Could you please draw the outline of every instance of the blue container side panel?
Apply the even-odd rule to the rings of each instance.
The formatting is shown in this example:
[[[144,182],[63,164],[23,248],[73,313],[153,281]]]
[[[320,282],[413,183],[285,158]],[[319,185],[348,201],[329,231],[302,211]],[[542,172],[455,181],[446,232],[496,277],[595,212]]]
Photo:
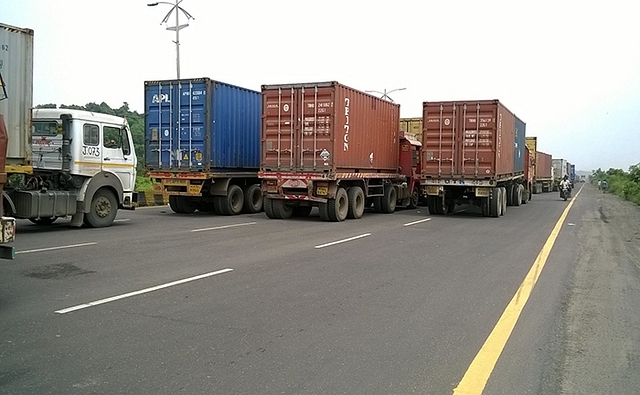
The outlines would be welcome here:
[[[165,170],[178,171],[255,170],[259,168],[260,152],[261,93],[203,78],[194,80],[168,81],[149,82],[145,84],[145,166],[151,170]]]
[[[526,124],[521,120],[517,117],[515,117],[514,150],[514,173],[524,172],[525,168],[526,142]]]
[[[213,116],[211,147],[211,167],[218,168],[252,171],[259,169],[260,155],[261,107],[261,93],[243,88],[218,82],[212,80],[212,93],[211,112]]]

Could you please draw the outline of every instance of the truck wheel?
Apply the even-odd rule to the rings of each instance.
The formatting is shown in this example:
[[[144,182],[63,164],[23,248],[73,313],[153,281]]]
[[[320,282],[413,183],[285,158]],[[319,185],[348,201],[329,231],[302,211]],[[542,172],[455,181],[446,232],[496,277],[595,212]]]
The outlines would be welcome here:
[[[327,203],[327,213],[330,221],[335,222],[340,222],[345,220],[347,216],[349,208],[349,201],[347,193],[345,189],[341,187],[337,190],[335,199],[330,199]]]
[[[419,203],[420,203],[420,197],[418,189],[415,185],[414,189],[410,197],[408,208],[413,209],[417,208]]]
[[[516,206],[520,206],[522,203],[523,198],[522,193],[523,186],[521,184],[517,184],[513,192],[513,205]]]
[[[364,212],[365,206],[365,198],[364,193],[361,187],[357,186],[352,186],[354,187],[349,188],[347,195],[348,195],[348,209],[347,218],[353,219],[357,219],[361,218]]]
[[[501,192],[501,188],[492,188],[492,193],[490,199],[489,216],[496,218],[500,216],[502,205]]]
[[[274,214],[273,207],[273,199],[265,198],[263,202],[264,211],[268,218],[272,219],[276,219],[275,212]]]
[[[51,217],[47,218],[38,218],[36,219],[30,218],[29,221],[37,225],[47,226],[52,224],[56,221],[57,217]]]
[[[229,185],[226,197],[222,197],[218,196],[214,198],[214,203],[217,214],[228,215],[236,215],[241,213],[243,208],[244,200],[244,196],[241,188],[237,185]]]
[[[330,220],[328,212],[328,202],[326,203],[320,203],[318,207],[319,209],[319,215],[322,221],[328,221]]]
[[[507,208],[507,201],[506,196],[507,198],[507,192],[505,187],[502,187],[500,188],[502,197],[501,196],[502,202],[501,212],[500,215],[502,215],[506,214]]]
[[[248,186],[243,190],[244,194],[244,202],[243,211],[247,213],[257,213],[263,211],[263,200],[264,200],[262,192],[259,184],[253,184]]]
[[[393,185],[387,185],[384,191],[384,195],[381,201],[381,208],[383,213],[392,213],[395,211],[397,200],[397,193]]]
[[[184,214],[190,214],[196,211],[196,205],[190,201],[188,197],[184,196],[169,196],[169,203],[170,207],[175,213]]]
[[[273,200],[272,203],[273,211],[275,218],[280,219],[288,219],[292,217],[294,210],[294,205],[284,200],[277,199],[279,200]]]
[[[113,222],[117,214],[118,206],[118,201],[111,191],[103,188],[98,190],[94,195],[89,208],[89,212],[85,213],[85,222],[88,226],[96,228],[110,226]]]
[[[515,188],[514,184],[511,184],[506,187],[506,202],[507,206],[511,206],[514,205],[514,200]]]

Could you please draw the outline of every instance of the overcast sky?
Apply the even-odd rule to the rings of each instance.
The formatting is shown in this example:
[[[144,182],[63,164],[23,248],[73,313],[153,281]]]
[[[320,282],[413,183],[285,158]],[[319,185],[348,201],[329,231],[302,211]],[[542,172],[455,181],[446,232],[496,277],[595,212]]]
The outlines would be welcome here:
[[[206,77],[256,90],[263,84],[328,81],[333,80],[360,90],[389,91],[406,88],[389,94],[401,107],[401,117],[421,117],[423,101],[498,99],[527,124],[527,136],[538,136],[538,149],[576,164],[577,170],[624,168],[640,162],[640,25],[636,2],[612,0],[601,2],[548,0],[528,1],[419,1],[293,0],[245,1],[183,0],[181,5],[196,18],[180,34],[181,78]],[[167,3],[148,8],[146,0],[2,0],[0,22],[35,30],[34,104],[83,104],[103,101],[115,109],[127,101],[133,111],[143,112],[144,81],[176,78],[175,34],[159,23],[171,8]],[[173,14],[169,26],[176,24]],[[187,22],[181,13],[180,24]]]

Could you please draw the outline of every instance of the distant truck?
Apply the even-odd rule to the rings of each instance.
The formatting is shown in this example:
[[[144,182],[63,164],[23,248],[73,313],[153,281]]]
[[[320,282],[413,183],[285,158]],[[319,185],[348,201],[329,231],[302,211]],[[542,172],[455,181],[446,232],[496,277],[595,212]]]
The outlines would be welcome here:
[[[575,184],[576,179],[576,175],[575,164],[571,163],[569,163],[569,179],[573,187]]]
[[[285,219],[294,216],[308,216],[313,207],[318,207],[321,220],[336,222],[361,218],[366,208],[372,206],[375,212],[393,213],[397,206],[417,207],[419,200],[419,171],[420,143],[399,134],[399,106],[395,104],[333,81],[329,82],[268,85],[262,85],[263,110],[262,131],[261,187],[264,194],[264,211],[270,219]]]
[[[145,81],[145,174],[154,181],[153,194],[164,200],[167,196],[170,208],[176,213],[185,214],[192,213],[196,210],[224,215],[236,215],[242,213],[257,213],[263,210],[263,199],[258,176],[260,155],[261,93],[208,78],[153,81]]]
[[[65,109],[49,109],[33,110],[33,30],[20,28],[0,23],[0,44],[4,50],[0,52],[3,91],[7,100],[0,101],[0,115],[3,121],[0,130],[5,129],[7,135],[6,150],[0,148],[0,163],[4,164],[1,180],[4,184],[2,195],[3,228],[8,229],[12,225],[15,232],[15,218],[28,219],[35,224],[48,225],[60,217],[71,216],[71,226],[87,225],[93,227],[111,226],[118,209],[133,209],[136,198],[134,191],[137,161],[129,128],[125,119],[108,115]],[[13,258],[13,248],[7,245],[1,245],[3,258]],[[3,235],[1,243],[13,241]]]
[[[570,169],[568,161],[566,159],[558,158],[552,158],[553,174],[553,190],[555,191],[559,190],[559,183],[564,177],[569,175],[569,169]]]
[[[457,101],[423,102],[423,124],[421,174],[421,183],[430,213],[442,215],[453,212],[456,204],[471,204],[481,207],[484,216],[498,217],[504,214],[508,205],[516,206],[528,202],[530,198],[527,169],[525,138],[525,124],[497,100],[483,100],[479,101]]]
[[[552,155],[537,150],[536,157],[536,179],[535,181],[536,185],[534,189],[537,193],[545,193],[553,191],[554,171],[552,164]]]

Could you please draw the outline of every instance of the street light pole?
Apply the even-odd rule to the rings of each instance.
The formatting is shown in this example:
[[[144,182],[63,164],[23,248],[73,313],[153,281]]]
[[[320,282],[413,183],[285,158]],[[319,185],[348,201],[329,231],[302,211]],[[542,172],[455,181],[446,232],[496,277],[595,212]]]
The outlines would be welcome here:
[[[156,6],[159,4],[168,4],[172,7],[162,20],[160,24],[167,24],[171,15],[175,10],[175,26],[167,26],[166,30],[175,31],[176,35],[176,38],[174,42],[176,45],[176,61],[177,79],[180,80],[180,47],[179,32],[180,30],[189,26],[188,21],[191,19],[195,19],[190,13],[180,6],[180,3],[185,0],[175,0],[175,4],[167,2],[161,1],[147,4],[147,6]],[[183,25],[179,25],[179,10],[183,13],[187,19],[187,23]]]
[[[368,90],[364,92],[371,93],[376,93],[382,95],[380,98],[382,99],[386,99],[392,102],[394,102],[394,101],[389,95],[389,94],[397,91],[401,91],[407,89],[405,88],[400,88],[394,89],[389,91],[385,88],[383,92],[372,90]]]

